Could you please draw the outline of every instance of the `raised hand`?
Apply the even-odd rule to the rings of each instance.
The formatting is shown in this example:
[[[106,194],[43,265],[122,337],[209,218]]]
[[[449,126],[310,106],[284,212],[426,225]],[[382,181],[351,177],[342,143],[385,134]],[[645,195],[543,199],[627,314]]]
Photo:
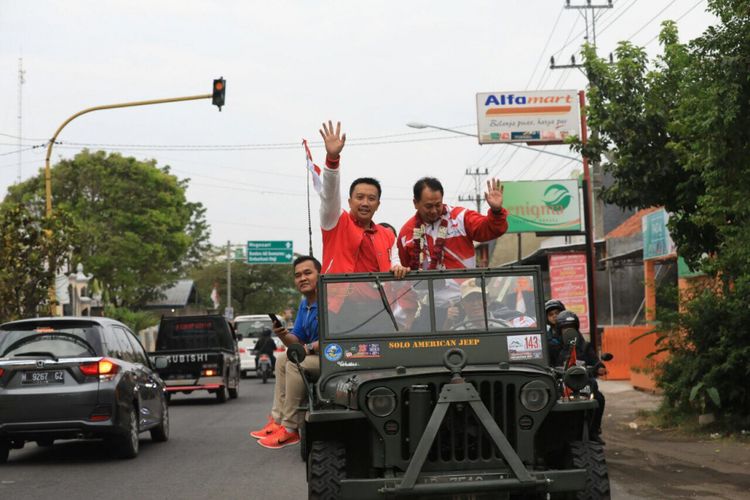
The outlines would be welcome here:
[[[345,144],[346,138],[346,133],[340,135],[341,125],[338,121],[334,132],[332,121],[329,120],[327,125],[323,122],[322,127],[319,131],[324,141],[328,158],[333,159],[337,159]]]
[[[499,179],[493,178],[487,181],[487,190],[485,194],[485,199],[491,209],[496,211],[501,209],[503,204],[503,187]]]

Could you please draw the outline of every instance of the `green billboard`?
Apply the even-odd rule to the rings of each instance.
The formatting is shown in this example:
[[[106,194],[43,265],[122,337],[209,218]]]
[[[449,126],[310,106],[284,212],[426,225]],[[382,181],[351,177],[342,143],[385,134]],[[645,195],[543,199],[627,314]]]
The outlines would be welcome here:
[[[544,180],[542,181],[526,181],[504,182],[503,205],[508,212],[509,233],[521,233],[526,232],[543,233],[548,232],[561,233],[578,233],[582,231],[579,189],[577,180]]]

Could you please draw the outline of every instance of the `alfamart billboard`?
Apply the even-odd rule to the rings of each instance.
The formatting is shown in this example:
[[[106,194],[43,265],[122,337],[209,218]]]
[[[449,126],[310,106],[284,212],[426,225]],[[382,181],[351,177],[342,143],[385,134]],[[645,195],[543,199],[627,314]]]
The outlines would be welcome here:
[[[503,183],[503,205],[508,212],[509,233],[534,232],[572,232],[577,233],[581,231],[581,213],[578,180],[544,180],[542,181],[519,181]]]
[[[547,91],[529,91],[478,93],[476,97],[479,144],[487,144],[517,142],[551,144],[562,144],[568,136],[580,136],[580,111],[578,91],[573,90],[551,90]]]

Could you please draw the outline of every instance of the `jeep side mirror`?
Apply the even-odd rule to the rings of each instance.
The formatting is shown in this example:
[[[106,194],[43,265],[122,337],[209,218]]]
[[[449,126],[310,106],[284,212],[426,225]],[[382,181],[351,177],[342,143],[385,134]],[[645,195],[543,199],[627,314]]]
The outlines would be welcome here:
[[[157,357],[154,361],[154,366],[158,369],[163,369],[168,367],[169,363],[168,358],[164,357]]]
[[[306,354],[303,344],[295,343],[290,345],[287,349],[287,356],[290,361],[297,363],[301,363],[305,360]]]

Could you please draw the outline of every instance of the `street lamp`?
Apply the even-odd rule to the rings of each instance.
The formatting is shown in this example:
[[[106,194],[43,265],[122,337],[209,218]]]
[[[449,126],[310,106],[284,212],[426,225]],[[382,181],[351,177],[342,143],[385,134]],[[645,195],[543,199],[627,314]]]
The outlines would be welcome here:
[[[222,78],[214,81],[214,86],[212,94],[205,94],[189,96],[121,103],[91,107],[80,111],[67,118],[58,128],[52,137],[48,142],[45,160],[45,215],[49,220],[52,215],[52,193],[50,160],[52,155],[52,150],[57,138],[65,126],[79,116],[95,111],[130,107],[134,107],[212,98],[214,104],[218,106],[220,112],[224,102],[225,80]],[[54,285],[49,287],[50,315],[55,317],[56,311],[55,312],[56,293]],[[50,255],[49,264],[50,270],[54,276],[55,270],[52,257]],[[218,81],[221,85],[217,86]]]
[[[478,138],[476,134],[469,133],[453,129],[417,122],[408,122],[406,125],[411,128],[420,129],[430,128],[467,136]],[[552,155],[581,163],[582,161],[580,158],[569,156],[562,154],[537,148],[522,145],[516,143],[509,142],[505,143],[500,143],[523,149],[531,150],[540,153]]]

